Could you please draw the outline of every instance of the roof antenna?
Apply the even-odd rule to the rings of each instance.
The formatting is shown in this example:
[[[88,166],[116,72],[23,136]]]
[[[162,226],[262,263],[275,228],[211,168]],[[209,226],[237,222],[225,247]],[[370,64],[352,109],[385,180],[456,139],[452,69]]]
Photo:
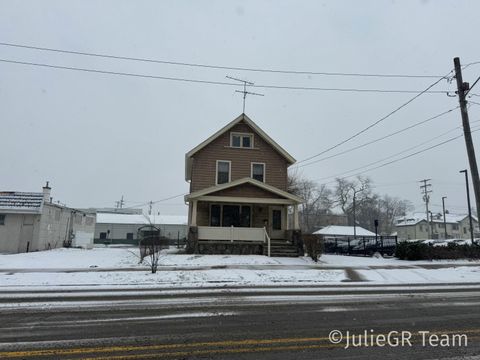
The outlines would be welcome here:
[[[244,80],[242,80],[237,78],[231,77],[227,75],[226,78],[233,80],[238,81],[243,83],[243,91],[237,90],[234,92],[243,93],[243,114],[245,114],[245,106],[246,96],[247,94],[251,95],[264,96],[264,94],[261,94],[247,91],[246,87],[248,86],[246,85],[253,86],[254,84],[255,83]]]

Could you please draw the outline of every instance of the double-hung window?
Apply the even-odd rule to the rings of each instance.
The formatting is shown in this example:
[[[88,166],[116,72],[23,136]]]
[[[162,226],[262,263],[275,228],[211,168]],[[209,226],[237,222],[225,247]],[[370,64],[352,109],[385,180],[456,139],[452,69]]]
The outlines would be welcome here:
[[[265,182],[265,164],[263,163],[252,163],[251,166],[251,176],[252,178],[261,182]]]
[[[217,185],[226,183],[230,182],[230,175],[231,171],[230,166],[231,168],[231,162],[229,161],[217,160],[216,182]]]
[[[231,147],[242,148],[253,148],[253,134],[243,133],[236,133],[232,132],[231,135],[230,143]]]

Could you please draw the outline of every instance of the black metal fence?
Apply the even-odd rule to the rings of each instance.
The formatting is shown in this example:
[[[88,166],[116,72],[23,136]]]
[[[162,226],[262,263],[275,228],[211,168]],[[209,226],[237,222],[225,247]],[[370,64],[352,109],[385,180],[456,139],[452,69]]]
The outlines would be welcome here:
[[[324,238],[324,253],[329,254],[356,255],[370,256],[377,252],[383,255],[392,256],[394,255],[398,241],[396,236],[380,236],[376,237],[361,237],[351,238],[347,237],[337,238]]]

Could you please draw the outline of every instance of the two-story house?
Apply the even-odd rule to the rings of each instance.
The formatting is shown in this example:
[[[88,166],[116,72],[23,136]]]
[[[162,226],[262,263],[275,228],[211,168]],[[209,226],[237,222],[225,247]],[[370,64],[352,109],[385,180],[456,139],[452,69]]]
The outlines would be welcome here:
[[[190,183],[190,193],[184,197],[189,206],[188,219],[189,232],[188,241],[190,251],[202,253],[226,253],[288,255],[298,255],[297,246],[301,241],[299,233],[298,206],[303,200],[287,191],[287,168],[295,162],[294,158],[271,138],[246,115],[242,114],[186,154],[185,161],[185,180]],[[293,227],[289,228],[288,213],[293,216]]]
[[[408,216],[397,218],[396,228],[398,239],[402,240],[417,239],[444,239],[446,238],[467,239],[471,238],[469,222],[469,217],[465,214],[446,214],[445,223],[441,214],[437,214],[429,217],[428,222],[424,213],[415,213]],[[478,231],[478,222],[476,217],[472,217],[475,238]]]

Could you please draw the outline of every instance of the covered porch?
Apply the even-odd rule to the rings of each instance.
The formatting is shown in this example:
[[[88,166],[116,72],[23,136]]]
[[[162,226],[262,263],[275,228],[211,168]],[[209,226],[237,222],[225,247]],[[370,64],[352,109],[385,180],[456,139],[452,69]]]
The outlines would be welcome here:
[[[248,179],[238,184],[230,183],[207,191],[190,194],[187,199],[189,206],[189,227],[194,241],[198,247],[207,243],[216,248],[227,249],[229,245],[235,244],[236,253],[269,253],[272,242],[278,244],[292,241],[292,234],[294,230],[299,230],[298,209],[301,199],[295,196],[264,184],[252,179]],[[251,252],[244,249],[251,249]],[[215,246],[220,244],[224,246]]]

